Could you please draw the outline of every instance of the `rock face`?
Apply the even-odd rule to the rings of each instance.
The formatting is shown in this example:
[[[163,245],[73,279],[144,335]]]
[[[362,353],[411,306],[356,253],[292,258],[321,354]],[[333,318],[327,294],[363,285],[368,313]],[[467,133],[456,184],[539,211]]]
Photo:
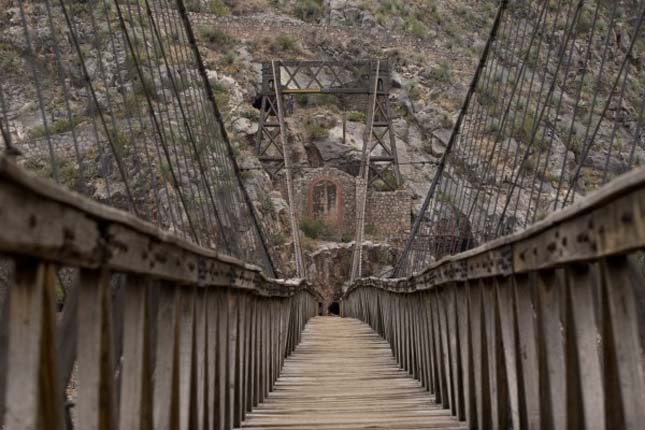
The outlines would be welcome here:
[[[316,251],[306,254],[307,273],[313,285],[324,297],[323,309],[328,309],[331,304],[339,300],[342,294],[342,285],[348,281],[351,271],[353,247],[353,243],[324,243]],[[389,244],[366,242],[363,249],[364,260],[363,265],[364,273],[370,273],[376,276],[388,272],[392,268],[391,264],[395,261],[399,254],[399,250]]]

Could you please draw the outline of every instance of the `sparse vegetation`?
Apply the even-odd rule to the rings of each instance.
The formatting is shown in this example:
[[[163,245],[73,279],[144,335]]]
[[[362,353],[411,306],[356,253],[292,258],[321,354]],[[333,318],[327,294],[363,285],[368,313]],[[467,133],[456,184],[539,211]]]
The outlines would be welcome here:
[[[431,76],[436,80],[442,83],[450,83],[452,79],[451,68],[449,63],[444,59],[442,59],[432,68],[431,72]]]
[[[220,109],[228,104],[229,100],[229,96],[228,91],[224,86],[217,82],[212,81],[210,82],[217,104]]]
[[[305,129],[307,136],[308,140],[320,140],[325,138],[329,136],[329,131],[319,123],[317,121],[307,120],[305,123]]]
[[[212,13],[219,16],[226,14],[229,12],[229,8],[225,3],[223,0],[211,0],[208,4],[208,10]]]
[[[269,194],[265,193],[259,193],[258,198],[259,198],[260,206],[263,212],[265,213],[269,213],[273,212],[274,208],[274,207],[273,203]]]
[[[329,237],[329,230],[322,220],[314,219],[310,219],[304,218],[300,224],[300,228],[305,235],[307,237],[311,239],[321,239]]]
[[[71,118],[65,117],[52,122],[48,122],[47,128],[43,125],[36,126],[29,131],[30,138],[38,139],[44,137],[48,134],[53,135],[69,132],[85,120],[85,118],[81,116],[72,116]]]
[[[352,111],[347,113],[347,119],[348,121],[357,122],[365,122],[366,118],[366,116],[363,112],[353,111]]]
[[[294,37],[287,34],[281,34],[274,39],[270,44],[272,52],[277,54],[280,53],[297,53],[298,49],[298,41]]]
[[[0,70],[8,72],[11,71],[19,71],[22,65],[22,60],[19,52],[11,46],[7,44],[0,42]]]
[[[230,46],[237,40],[229,34],[213,26],[204,26],[206,25],[198,27],[198,34],[201,39],[211,44],[216,44],[218,49]]]
[[[322,14],[323,10],[322,1],[320,0],[297,0],[294,11],[296,16],[302,20],[310,22],[318,20]]]

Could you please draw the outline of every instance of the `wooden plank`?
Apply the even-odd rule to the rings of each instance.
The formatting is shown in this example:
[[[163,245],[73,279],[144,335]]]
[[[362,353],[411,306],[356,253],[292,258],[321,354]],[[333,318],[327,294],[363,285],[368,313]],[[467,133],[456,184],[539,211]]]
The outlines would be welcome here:
[[[4,302],[9,324],[6,328],[8,332],[6,355],[6,388],[3,406],[4,428],[11,429],[36,428],[46,421],[51,429],[63,429],[62,389],[58,373],[57,349],[55,339],[56,322],[55,321],[56,289],[55,268],[51,265],[32,259],[17,259],[12,274],[12,282]]]
[[[547,425],[552,428],[567,428],[567,385],[565,353],[565,343],[561,307],[565,291],[565,287],[559,275],[554,270],[540,271],[536,277],[536,286],[538,294],[538,319],[541,331],[538,336],[540,347],[540,361],[546,364],[543,376],[547,376],[540,381],[545,383],[545,388],[542,392],[543,400],[542,404],[544,413],[542,418],[547,420]]]
[[[251,412],[252,408],[256,406],[255,399],[255,387],[257,383],[256,362],[255,364],[257,349],[257,299],[254,297],[250,297],[248,327],[249,325],[249,334],[247,372],[248,377],[247,380],[246,394],[247,398],[246,409],[246,413]]]
[[[236,414],[235,406],[236,402],[236,371],[237,349],[238,327],[237,323],[238,317],[238,291],[227,290],[226,295],[228,327],[227,349],[226,378],[227,383],[226,388],[226,413],[225,428],[232,428],[235,426]]]
[[[246,297],[243,293],[239,295],[237,324],[238,332],[236,350],[235,375],[235,388],[236,392],[235,405],[235,426],[239,427],[244,418],[245,412],[244,394],[245,392],[244,388],[245,382],[244,378],[245,356],[246,330],[246,306],[247,308]]]
[[[60,379],[64,390],[67,386],[73,370],[76,359],[78,339],[78,291],[80,287],[80,278],[77,272],[75,278],[66,292],[63,308],[63,314],[58,326],[58,343],[59,369]]]
[[[520,375],[521,371],[520,367],[519,344],[517,340],[519,334],[517,328],[517,318],[515,302],[515,287],[512,278],[506,277],[496,280],[496,293],[497,305],[499,312],[504,359],[508,393],[510,408],[510,417],[514,429],[522,428],[522,422],[520,418],[520,400],[521,384]]]
[[[208,410],[214,407],[209,402],[208,384],[209,386],[208,364],[209,352],[207,312],[208,301],[207,297],[207,289],[200,288],[196,291],[195,298],[195,379],[196,385],[195,389],[196,393],[196,425],[198,429],[202,429],[207,428],[208,422]]]
[[[495,284],[493,279],[484,279],[482,285],[482,302],[484,310],[484,319],[487,348],[486,346],[488,369],[491,409],[492,427],[493,429],[503,428],[509,419],[508,414],[509,405],[507,383],[502,345],[499,311],[496,298]]]
[[[179,329],[178,355],[179,399],[179,430],[187,430],[194,427],[197,416],[197,410],[195,401],[196,397],[195,362],[195,289],[179,288],[179,313],[178,317]]]
[[[641,428],[645,420],[645,371],[643,363],[643,351],[645,336],[645,330],[638,307],[642,304],[642,291],[645,280],[642,269],[626,256],[621,256],[601,260],[603,278],[602,283],[606,330],[605,347],[610,355],[606,378],[610,381],[609,396],[617,387],[619,396],[613,401],[618,403],[621,410],[611,411],[607,425],[617,428],[636,429]],[[636,296],[639,289],[641,297]]]
[[[520,392],[520,418],[529,430],[537,430],[542,429],[540,391],[540,367],[538,361],[537,332],[536,321],[537,315],[530,278],[525,275],[519,275],[514,278],[516,289],[516,314],[518,319],[519,343],[521,362],[521,382],[522,392]]]
[[[114,371],[112,331],[111,319],[112,315],[110,286],[111,274],[105,270],[97,271],[82,270],[80,274],[81,286],[79,293],[79,334],[78,357],[78,377],[79,381],[78,402],[75,410],[80,428],[91,430],[105,430],[112,429],[116,425],[114,413],[115,409]]]
[[[570,348],[574,348],[575,356],[570,359],[577,363],[578,377],[582,400],[583,425],[585,429],[606,429],[605,390],[603,380],[603,372],[601,360],[601,352],[598,341],[600,334],[594,300],[594,290],[600,289],[598,272],[589,265],[574,265],[566,268],[567,279],[568,305],[570,322],[568,322],[572,339]]]
[[[179,409],[178,400],[179,396],[178,371],[179,361],[178,357],[179,327],[179,300],[178,289],[174,284],[164,283],[158,289],[158,306],[156,323],[156,336],[154,360],[153,416],[154,430],[176,430],[179,426]]]
[[[465,421],[469,424],[470,428],[476,428],[477,424],[476,401],[474,385],[474,367],[472,355],[472,336],[470,319],[469,290],[467,284],[459,284],[457,291],[457,301],[459,320],[458,319],[460,338],[461,360],[461,364],[463,379],[463,388]]]
[[[207,430],[217,430],[219,425],[219,418],[220,410],[217,380],[218,352],[219,347],[218,328],[218,320],[219,316],[218,299],[217,293],[211,289],[206,289],[205,302],[206,300],[206,323],[207,327],[206,331],[207,367],[206,371],[207,375],[206,400],[207,406],[205,409],[208,419]]]
[[[0,315],[0,426],[3,426],[5,415],[6,384],[8,368],[7,362],[8,358],[8,338],[10,291],[8,291],[12,288],[11,283],[7,289],[6,294],[2,303],[2,307]],[[9,279],[13,278],[13,261],[9,260],[8,264]]]
[[[492,413],[490,400],[489,377],[489,371],[487,357],[487,343],[485,327],[485,312],[483,308],[482,287],[481,283],[469,284],[471,317],[470,316],[472,343],[472,358],[474,366],[474,384],[471,385],[475,392],[478,428],[483,430],[492,429]]]
[[[447,319],[447,314],[446,287],[443,287],[441,290],[436,292],[435,298],[437,306],[437,311],[443,366],[446,384],[446,396],[442,406],[450,409],[454,415],[456,413],[455,398],[456,396],[454,384],[454,376],[452,372],[452,357],[451,355],[449,334]]]
[[[217,290],[218,307],[217,330],[218,334],[217,343],[217,370],[216,385],[217,395],[215,401],[215,405],[218,421],[218,425],[217,429],[222,430],[226,429],[228,383],[227,371],[228,353],[228,332],[229,328],[228,305],[228,290]]]
[[[128,285],[125,289],[124,312],[124,324],[121,389],[119,415],[119,429],[144,430],[152,430],[153,426],[152,417],[152,392],[149,343],[150,329],[147,325],[147,304],[148,286],[146,280],[130,276],[127,281]]]

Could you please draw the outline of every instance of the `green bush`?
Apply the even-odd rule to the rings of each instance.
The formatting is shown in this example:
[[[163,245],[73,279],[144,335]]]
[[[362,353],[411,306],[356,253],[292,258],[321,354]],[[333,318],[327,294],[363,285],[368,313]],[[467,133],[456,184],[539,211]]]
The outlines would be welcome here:
[[[274,53],[297,52],[298,50],[298,44],[297,40],[293,37],[285,34],[281,34],[274,39],[271,45],[271,49]]]
[[[48,122],[47,130],[43,125],[37,126],[31,129],[29,132],[30,137],[36,139],[44,137],[49,133],[50,135],[54,135],[68,132],[80,124],[85,118],[81,116],[72,116],[71,119],[67,117],[57,120],[53,122]]]
[[[429,37],[429,31],[427,27],[419,20],[415,18],[409,18],[405,25],[405,30],[410,33],[416,37],[420,39],[425,39]]]
[[[198,34],[201,39],[209,43],[219,45],[218,47],[224,46],[228,46],[234,43],[235,39],[227,33],[214,27],[205,25],[198,28]]]
[[[208,6],[210,12],[216,15],[220,16],[228,13],[229,9],[223,0],[211,0]]]
[[[431,76],[436,80],[443,83],[450,83],[452,79],[451,68],[449,63],[445,60],[441,60],[431,71]]]
[[[297,0],[295,7],[295,14],[299,19],[310,22],[318,20],[322,15],[323,9],[321,0]]]
[[[305,129],[308,140],[320,140],[325,138],[329,136],[329,131],[319,123],[310,119],[305,122]]]
[[[347,113],[347,119],[348,121],[357,122],[365,122],[366,117],[364,113],[362,112],[355,111],[351,111]]]
[[[260,205],[263,212],[264,213],[268,213],[273,212],[274,208],[274,206],[271,197],[267,194],[262,192],[259,196]]]
[[[300,228],[306,237],[313,239],[317,239],[327,237],[329,236],[329,231],[327,227],[322,220],[308,219],[307,218],[302,220],[300,224]]]
[[[217,82],[210,81],[210,83],[218,106],[220,109],[228,104],[229,100],[229,95],[227,89],[223,86]]]

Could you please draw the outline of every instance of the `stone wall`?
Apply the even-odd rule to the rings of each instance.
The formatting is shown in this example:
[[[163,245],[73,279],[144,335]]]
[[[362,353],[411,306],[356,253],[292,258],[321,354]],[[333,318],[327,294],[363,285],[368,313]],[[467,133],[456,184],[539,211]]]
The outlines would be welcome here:
[[[366,230],[368,233],[373,229],[373,235],[384,240],[399,239],[406,236],[410,232],[411,226],[411,195],[409,191],[405,190],[400,190],[391,192],[375,191],[371,190],[368,195],[366,215]]]
[[[323,167],[314,169],[308,169],[300,176],[294,179],[294,192],[299,219],[321,219],[333,233],[344,236],[354,237],[356,225],[356,178],[340,170],[330,167]],[[399,240],[409,234],[411,223],[411,195],[409,191],[403,190],[388,192],[371,190],[368,195],[366,215],[366,234],[376,239],[391,240]]]

